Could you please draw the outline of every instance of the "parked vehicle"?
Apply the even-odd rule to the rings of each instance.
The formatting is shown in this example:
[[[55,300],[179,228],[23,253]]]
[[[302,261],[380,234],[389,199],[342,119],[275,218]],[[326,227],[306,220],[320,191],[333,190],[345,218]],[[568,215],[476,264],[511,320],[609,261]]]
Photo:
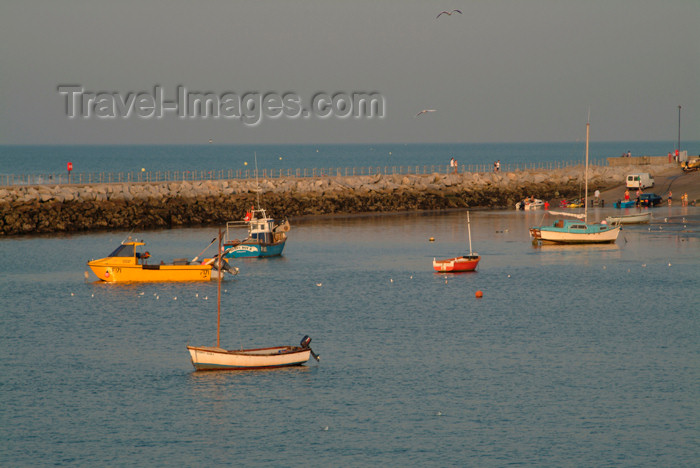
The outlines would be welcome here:
[[[700,158],[698,158],[691,161],[687,161],[683,163],[682,168],[683,172],[687,173],[690,172],[700,170]]]
[[[633,174],[627,174],[626,187],[629,188],[639,188],[643,189],[654,186],[654,178],[648,173],[637,173]]]
[[[639,198],[639,206],[651,207],[656,206],[662,201],[662,197],[656,194],[652,193],[642,193]]]

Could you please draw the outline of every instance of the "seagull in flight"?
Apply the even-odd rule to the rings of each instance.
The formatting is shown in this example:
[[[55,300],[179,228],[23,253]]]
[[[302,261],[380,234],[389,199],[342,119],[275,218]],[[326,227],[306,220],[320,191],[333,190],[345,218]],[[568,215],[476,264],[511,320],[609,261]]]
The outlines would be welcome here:
[[[416,117],[420,116],[420,115],[425,113],[436,112],[436,109],[426,109],[422,110],[414,116]]]
[[[436,19],[440,17],[441,15],[445,14],[449,16],[450,16],[454,13],[457,13],[462,14],[462,11],[457,9],[453,9],[452,11],[443,11],[439,14],[437,15]]]

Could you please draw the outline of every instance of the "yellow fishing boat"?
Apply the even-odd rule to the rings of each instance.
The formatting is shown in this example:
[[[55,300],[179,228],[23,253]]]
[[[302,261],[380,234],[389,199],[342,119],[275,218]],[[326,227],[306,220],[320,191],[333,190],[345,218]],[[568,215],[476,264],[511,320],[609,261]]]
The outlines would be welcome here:
[[[144,246],[145,242],[129,239],[121,243],[114,251],[104,258],[89,261],[87,264],[93,272],[100,280],[108,282],[152,282],[207,281],[218,278],[219,270],[215,264],[216,258],[207,258],[198,262],[196,256],[193,260],[181,259],[175,259],[171,263],[157,262],[149,263],[150,255],[148,251],[140,252],[140,247]],[[238,268],[232,267],[224,260],[221,267],[222,272],[234,275],[238,273]]]

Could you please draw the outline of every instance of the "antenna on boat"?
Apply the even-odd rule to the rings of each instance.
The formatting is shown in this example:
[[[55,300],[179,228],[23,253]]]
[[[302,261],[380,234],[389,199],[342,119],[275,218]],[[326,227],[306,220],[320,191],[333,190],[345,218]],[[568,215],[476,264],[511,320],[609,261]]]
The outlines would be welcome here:
[[[134,228],[132,228],[127,234],[127,235],[121,243],[123,244],[123,243],[129,239],[134,230]]]
[[[260,210],[260,191],[258,179],[258,173],[257,158],[256,151],[254,151],[255,169],[256,184],[256,188],[257,204],[258,210]]]
[[[222,232],[219,226],[218,245],[217,270],[217,343],[216,347],[219,348],[220,346],[220,320],[221,312],[220,314],[221,304],[221,279],[223,271],[222,270],[222,253],[221,249],[222,237]]]
[[[469,246],[469,255],[472,256],[472,248],[471,237],[470,222],[469,211],[467,212],[468,228]]]

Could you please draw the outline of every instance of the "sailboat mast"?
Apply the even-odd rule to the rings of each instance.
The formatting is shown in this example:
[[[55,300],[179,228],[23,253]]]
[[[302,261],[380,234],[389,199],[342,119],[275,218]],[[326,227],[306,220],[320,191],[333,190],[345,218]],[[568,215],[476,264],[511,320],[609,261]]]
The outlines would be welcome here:
[[[468,224],[468,228],[469,246],[469,255],[472,256],[472,249],[471,236],[470,223],[469,212],[467,212]]]
[[[221,293],[222,259],[221,251],[221,246],[222,232],[220,227],[219,229],[218,243],[217,272],[217,348],[220,347],[220,325]]]
[[[260,191],[258,179],[258,174],[257,157],[256,150],[254,153],[255,168],[256,188],[256,193],[257,207],[259,211],[260,209]]]
[[[590,122],[589,118],[586,125],[586,135],[585,158],[585,180],[584,203],[584,221],[587,225],[588,200],[588,174],[589,152],[589,144]]]

